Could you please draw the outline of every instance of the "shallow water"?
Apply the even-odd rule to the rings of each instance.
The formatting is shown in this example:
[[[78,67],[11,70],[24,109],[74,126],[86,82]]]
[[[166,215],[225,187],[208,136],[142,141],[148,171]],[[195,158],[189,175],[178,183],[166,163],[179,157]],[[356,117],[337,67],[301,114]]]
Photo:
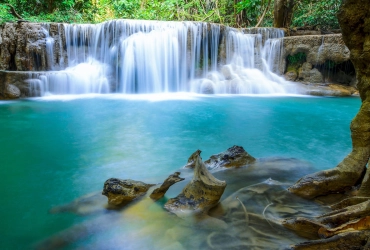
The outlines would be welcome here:
[[[161,204],[143,203],[133,206],[122,215],[124,219],[119,231],[104,229],[104,221],[118,221],[113,213],[78,216],[71,213],[49,214],[49,208],[68,203],[82,195],[101,190],[105,180],[111,177],[136,179],[151,183],[158,183],[185,164],[189,156],[197,149],[201,149],[203,159],[225,150],[232,145],[241,145],[252,155],[261,160],[295,158],[300,162],[294,170],[294,175],[290,175],[289,171],[283,171],[279,180],[279,172],[267,172],[259,174],[260,178],[250,179],[248,185],[260,182],[269,177],[282,182],[294,180],[304,173],[335,166],[351,149],[349,124],[360,106],[359,98],[260,97],[242,96],[176,96],[169,99],[162,96],[127,96],[112,95],[81,98],[72,97],[61,99],[43,98],[0,103],[0,167],[2,198],[0,216],[1,249],[24,249],[47,237],[81,223],[88,228],[81,240],[71,245],[71,249],[88,247],[103,248],[104,242],[110,239],[109,249],[119,249],[124,238],[134,234],[136,240],[122,248],[131,249],[158,244],[159,249],[164,247],[155,240],[156,224],[144,224],[151,219],[146,209],[151,211],[152,216],[159,215],[159,223],[169,220],[159,228],[171,228],[180,221],[162,211]],[[223,198],[229,196],[240,187],[230,184]],[[177,194],[185,183],[170,190],[169,197]],[[228,173],[218,173],[218,178],[227,179]],[[205,237],[213,238],[214,234],[206,230]],[[101,226],[102,230],[94,231],[94,223]],[[117,236],[129,231],[120,241]],[[186,224],[182,230],[192,230]],[[110,220],[105,217],[99,218],[104,215],[114,217]],[[256,166],[254,171],[258,172],[262,170]],[[200,239],[198,247],[203,246]]]

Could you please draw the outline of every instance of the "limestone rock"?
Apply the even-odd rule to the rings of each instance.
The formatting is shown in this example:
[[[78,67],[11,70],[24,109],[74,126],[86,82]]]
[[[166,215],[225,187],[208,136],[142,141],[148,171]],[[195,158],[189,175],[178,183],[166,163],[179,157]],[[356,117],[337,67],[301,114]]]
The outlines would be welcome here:
[[[42,71],[65,66],[64,63],[67,62],[67,56],[64,47],[66,46],[58,46],[61,44],[65,44],[64,29],[63,25],[55,23],[46,24],[23,22],[19,23],[6,23],[0,26],[0,70],[15,70],[20,71],[37,70]],[[54,41],[53,45],[53,55],[48,56],[46,47],[47,41]]]
[[[108,197],[108,203],[117,206],[122,205],[133,200],[138,197],[144,195],[147,191],[153,184],[147,184],[140,181],[135,181],[129,179],[125,180],[114,178],[109,178],[104,184],[104,188],[102,194]]]
[[[164,195],[170,187],[171,186],[176,183],[181,181],[185,179],[179,177],[180,173],[181,172],[175,172],[175,173],[169,176],[163,183],[160,187],[154,190],[150,196],[151,199],[157,200],[163,197]]]
[[[370,229],[365,231],[360,231],[346,232],[332,237],[327,239],[323,239],[312,241],[304,242],[291,247],[296,250],[314,250],[319,249],[342,250],[348,250],[369,249],[364,247],[367,243],[370,236]]]
[[[102,192],[93,192],[95,193],[88,194],[78,198],[67,204],[57,206],[50,209],[49,213],[55,214],[53,213],[65,213],[65,212],[78,214],[79,215],[87,215],[97,213],[104,213],[106,210],[106,198],[100,193]]]
[[[296,71],[290,71],[286,72],[284,76],[287,81],[294,81],[296,80],[298,76]]]
[[[313,69],[309,71],[308,76],[308,78],[305,78],[305,81],[307,81],[311,83],[320,83],[324,82],[323,76],[319,70],[315,68],[313,68]]]
[[[181,217],[189,214],[198,213],[205,213],[211,208],[215,206],[219,201],[226,187],[226,182],[216,179],[207,169],[202,161],[202,160],[198,152],[195,161],[195,166],[193,179],[189,182],[178,196],[174,198],[168,200],[164,207],[169,211],[174,213]]]
[[[299,78],[300,80],[304,80],[310,76],[310,72],[312,68],[312,64],[307,62],[303,63],[303,64],[301,68],[299,68]]]
[[[204,162],[208,168],[214,169],[217,168],[224,167],[228,168],[233,167],[240,167],[255,162],[256,159],[250,155],[245,151],[243,147],[235,145],[223,152],[215,155],[212,155],[208,160]]]
[[[200,156],[201,150],[200,151],[199,149],[195,151],[188,159],[188,161],[186,165],[185,164],[185,168],[194,168],[195,166],[196,160],[198,156],[199,154]]]
[[[305,94],[317,96],[336,96],[340,97],[349,96],[354,96],[358,95],[358,92],[356,88],[349,86],[342,85],[336,84],[330,84],[326,85],[320,84],[301,84],[303,85],[299,85],[302,94]]]
[[[6,84],[3,92],[2,95],[4,99],[18,99],[20,97],[21,93],[19,89],[19,88],[12,84]],[[1,92],[0,94],[1,96]]]
[[[314,35],[292,36],[283,38],[284,45],[282,54],[284,59],[289,55],[294,55],[300,52],[304,53],[306,56],[306,61],[313,65],[322,64],[326,62],[324,61],[330,60],[336,63],[341,63],[350,60],[350,52],[344,43],[341,34],[333,34],[329,35]],[[283,62],[280,66],[279,70],[282,75],[286,67],[286,63],[283,59]]]

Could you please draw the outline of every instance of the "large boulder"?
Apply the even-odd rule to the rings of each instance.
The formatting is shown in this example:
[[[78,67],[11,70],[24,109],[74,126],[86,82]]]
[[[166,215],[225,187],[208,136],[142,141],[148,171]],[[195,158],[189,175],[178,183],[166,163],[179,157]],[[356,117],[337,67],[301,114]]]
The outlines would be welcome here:
[[[125,180],[114,178],[110,178],[105,182],[102,194],[108,197],[108,202],[110,205],[119,206],[123,205],[145,194],[148,190],[154,184],[147,184],[143,182],[139,181],[130,180],[130,179]]]
[[[5,85],[1,91],[0,89],[0,99],[17,99],[21,96],[21,92],[20,92],[19,88],[12,84],[5,84]]]
[[[208,212],[209,209],[217,205],[226,187],[226,182],[217,179],[208,171],[203,162],[200,156],[200,153],[198,152],[195,158],[195,166],[193,179],[189,182],[178,196],[174,198],[168,200],[164,207],[169,211],[174,213],[181,217],[185,216],[189,214],[200,214]]]
[[[296,80],[298,76],[296,71],[290,71],[286,72],[284,76],[287,81],[294,81]]]
[[[304,79],[307,81],[311,83],[323,83],[324,81],[322,73],[316,68],[314,68],[309,71],[309,75],[308,79]]]
[[[300,80],[303,80],[309,77],[309,73],[312,69],[312,64],[307,62],[306,62],[304,63],[303,63],[301,68],[299,68],[299,74],[298,76]]]
[[[315,68],[313,68],[312,64],[308,62],[305,62],[299,70],[299,79],[305,82],[314,83],[323,83],[324,81],[322,73],[317,69]]]

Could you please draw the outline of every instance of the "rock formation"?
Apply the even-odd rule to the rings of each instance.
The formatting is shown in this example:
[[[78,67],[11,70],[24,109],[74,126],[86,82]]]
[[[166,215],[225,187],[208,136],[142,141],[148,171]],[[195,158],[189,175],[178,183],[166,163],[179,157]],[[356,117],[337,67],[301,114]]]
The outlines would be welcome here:
[[[301,218],[290,219],[285,222],[286,226],[298,232],[305,231],[311,232],[311,236],[321,237],[326,239],[307,242],[296,245],[292,249],[370,249],[370,220],[369,216],[370,210],[370,170],[366,167],[370,157],[370,61],[370,2],[361,0],[344,0],[338,14],[338,18],[343,32],[343,39],[351,52],[351,59],[356,69],[356,75],[362,104],[358,113],[351,123],[352,151],[337,167],[305,176],[290,187],[289,191],[302,197],[311,199],[333,193],[346,193],[347,198],[331,206],[335,211],[311,219]],[[326,197],[319,200],[325,201]],[[360,183],[360,189],[356,188]]]
[[[280,73],[285,75],[286,80],[291,81],[296,81],[308,83],[333,83],[354,86],[356,85],[355,74],[354,70],[349,60],[350,58],[350,51],[344,43],[341,34],[332,34],[330,35],[320,35],[302,36],[286,37],[283,39],[284,45],[282,53],[282,57],[288,59],[281,62],[279,69]],[[289,62],[288,56],[296,56],[298,55],[304,55],[303,63]]]
[[[115,178],[109,178],[104,184],[104,188],[102,194],[108,197],[108,202],[110,205],[119,206],[124,205],[129,202],[145,194],[148,190],[154,184],[147,184],[140,181],[136,181],[128,179],[127,180],[123,180]]]
[[[223,168],[224,167],[229,168],[233,167],[238,168],[255,162],[256,159],[250,155],[245,151],[243,147],[234,145],[225,151],[218,154],[212,155],[209,159],[204,162],[205,166],[209,169]],[[185,168],[194,168],[198,155],[200,155],[201,151],[197,150],[190,156],[186,165],[185,164]]]
[[[360,7],[364,1],[346,0],[338,15],[343,31],[343,38],[351,51],[351,59],[356,69],[359,89],[362,105],[357,115],[353,120],[351,124],[352,146],[352,151],[337,167],[306,176],[301,179],[294,185],[290,187],[290,191],[305,198],[313,198],[318,196],[342,191],[357,184],[361,179],[366,169],[370,154],[370,97],[368,93],[370,86],[370,57],[366,56],[370,54],[370,28],[361,20],[369,20],[370,25],[370,15],[366,8]],[[367,182],[363,182],[363,187],[367,186]],[[368,180],[367,176],[364,180]],[[368,176],[369,172],[365,174]]]
[[[245,151],[243,147],[234,145],[225,151],[221,153],[214,155],[213,155],[206,161],[204,163],[207,167],[212,169],[224,167],[228,168],[233,167],[237,168],[255,162],[256,159],[250,155]]]
[[[211,208],[215,206],[219,201],[226,187],[226,182],[216,179],[207,169],[202,161],[200,156],[200,152],[197,151],[197,154],[195,158],[195,166],[193,179],[189,182],[178,196],[174,198],[169,199],[165,205],[165,208],[169,211],[174,213],[180,216],[180,217],[185,216],[189,213],[205,213]]]
[[[184,178],[179,178],[180,172],[175,172],[175,173],[171,175],[163,182],[161,186],[153,191],[150,196],[153,200],[157,200],[163,197],[164,195],[170,187],[171,186],[176,183],[184,180]]]
[[[332,35],[323,35],[297,36],[285,37],[283,41],[284,42],[283,55],[284,58],[289,55],[293,55],[302,52],[306,54],[306,61],[312,65],[319,64],[323,64],[326,60],[330,60],[337,63],[347,61],[350,59],[350,52],[343,40],[341,34],[336,34]],[[282,65],[284,67],[286,66]]]
[[[59,44],[65,42],[63,27],[62,25],[54,23],[49,25],[36,23],[20,22],[22,23],[7,23],[3,25],[0,25],[0,70],[30,71],[28,70],[38,71],[49,70],[56,66],[59,62],[67,62],[66,53]],[[53,53],[52,58],[48,58],[46,48],[47,42],[55,42],[50,46],[53,46]]]
[[[12,84],[0,84],[0,100],[3,99],[16,99],[20,97],[21,93],[18,87]]]
[[[188,159],[188,161],[186,165],[185,164],[185,168],[194,168],[196,163],[196,161],[201,152],[202,151],[198,149],[198,150],[195,151]]]

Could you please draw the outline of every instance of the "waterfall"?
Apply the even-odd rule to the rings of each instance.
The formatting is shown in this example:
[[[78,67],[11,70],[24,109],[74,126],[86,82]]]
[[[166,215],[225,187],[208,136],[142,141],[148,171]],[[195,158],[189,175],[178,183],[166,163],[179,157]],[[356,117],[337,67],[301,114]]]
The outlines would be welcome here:
[[[64,32],[65,41],[56,41],[48,36],[47,25],[45,27],[47,35],[46,44],[49,65],[52,71],[33,74],[29,81],[34,92],[41,95],[54,94],[115,93],[131,94],[136,93],[151,93],[184,92],[227,94],[261,94],[286,93],[285,81],[276,74],[281,55],[283,31],[272,28],[247,29],[239,30],[221,25],[196,22],[175,22],[128,20],[114,20],[95,25],[91,24],[60,24],[57,32]],[[65,50],[67,61],[61,59],[56,63],[54,48],[60,51]]]

